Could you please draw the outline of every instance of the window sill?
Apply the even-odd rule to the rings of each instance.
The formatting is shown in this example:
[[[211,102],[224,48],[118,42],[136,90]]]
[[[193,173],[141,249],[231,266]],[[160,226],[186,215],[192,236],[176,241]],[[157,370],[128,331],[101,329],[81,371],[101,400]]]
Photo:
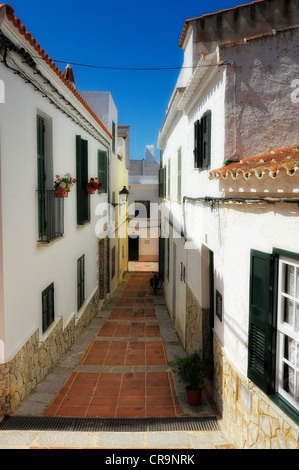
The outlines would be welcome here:
[[[51,246],[55,244],[61,240],[65,238],[65,236],[63,235],[56,237],[48,242],[46,240],[45,242],[39,241],[37,242],[37,246],[40,247],[47,247]]]
[[[83,228],[91,224],[91,221],[87,221],[82,224],[77,224],[76,227],[79,228]]]

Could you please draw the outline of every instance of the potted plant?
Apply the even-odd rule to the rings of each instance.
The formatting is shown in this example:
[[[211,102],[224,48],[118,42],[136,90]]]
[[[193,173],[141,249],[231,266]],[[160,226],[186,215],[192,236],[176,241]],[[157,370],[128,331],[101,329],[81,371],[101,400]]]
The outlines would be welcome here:
[[[94,194],[97,189],[101,189],[102,185],[102,183],[99,183],[97,177],[93,178],[92,176],[89,181],[87,185],[87,192],[90,194]]]
[[[54,182],[54,188],[56,196],[57,197],[68,197],[68,193],[70,192],[70,188],[76,183],[76,179],[72,178],[73,177],[69,174],[71,173],[66,173],[64,176],[56,175],[56,179]]]
[[[169,365],[173,371],[178,377],[181,383],[185,384],[185,387],[187,395],[188,403],[193,406],[197,406],[201,404],[201,399],[202,393],[206,372],[206,362],[201,356],[198,352],[194,352],[186,357],[175,356],[173,360],[169,362]]]

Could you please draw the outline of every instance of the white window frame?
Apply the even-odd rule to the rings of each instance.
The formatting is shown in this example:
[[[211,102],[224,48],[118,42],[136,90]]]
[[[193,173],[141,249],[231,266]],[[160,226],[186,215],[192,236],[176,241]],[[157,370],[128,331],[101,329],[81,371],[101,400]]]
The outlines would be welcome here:
[[[279,263],[278,286],[278,304],[277,327],[277,344],[276,367],[276,374],[277,392],[293,406],[299,411],[299,261],[284,257],[279,257]],[[294,378],[294,384],[291,390],[288,392],[284,386],[284,370],[287,366],[289,370],[293,370]],[[293,270],[294,274],[293,292],[285,292],[289,289],[284,288],[286,277],[286,266]],[[285,305],[288,300],[292,305],[292,317],[290,322],[285,321]],[[292,343],[292,350],[288,350],[287,354],[284,354],[285,346],[288,337],[289,339],[289,347]]]

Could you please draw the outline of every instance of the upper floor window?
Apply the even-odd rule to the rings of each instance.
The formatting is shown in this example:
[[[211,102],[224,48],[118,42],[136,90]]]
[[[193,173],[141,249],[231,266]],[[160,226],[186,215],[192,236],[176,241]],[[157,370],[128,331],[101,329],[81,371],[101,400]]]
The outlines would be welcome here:
[[[103,184],[102,185],[101,189],[98,191],[101,193],[106,193],[108,189],[108,159],[107,152],[102,150],[98,150],[98,181]]]
[[[177,160],[177,198],[178,202],[181,202],[181,190],[182,172],[181,163],[182,155],[181,148],[178,149]]]
[[[112,143],[112,152],[115,153],[115,149],[116,147],[115,143],[116,135],[116,128],[115,123],[116,122],[112,121],[112,134],[113,138]]]
[[[201,119],[195,121],[194,126],[194,168],[205,169],[210,165],[211,155],[211,111],[209,110],[204,113]]]
[[[51,136],[52,128],[52,123],[51,118],[37,114],[36,119],[36,134],[37,156],[37,199],[38,221],[38,231],[37,238],[39,243],[48,243],[54,239],[63,235],[64,231],[64,202],[63,198],[56,198],[53,188],[53,174],[52,151],[52,140]]]
[[[87,140],[82,139],[80,135],[76,135],[76,176],[77,184],[76,182],[77,202],[77,225],[84,225],[85,222],[90,221],[90,213],[89,196],[87,192],[88,176],[88,144]]]

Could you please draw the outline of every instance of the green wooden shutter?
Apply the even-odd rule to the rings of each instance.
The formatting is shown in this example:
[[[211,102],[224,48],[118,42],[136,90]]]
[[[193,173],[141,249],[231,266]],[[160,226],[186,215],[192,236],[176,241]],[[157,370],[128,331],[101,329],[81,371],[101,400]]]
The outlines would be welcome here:
[[[171,163],[169,158],[168,163],[168,176],[167,174],[168,179],[167,190],[167,195],[170,200],[170,191],[171,175]]]
[[[54,283],[51,283],[42,293],[42,328],[43,332],[45,332],[54,320]]]
[[[108,178],[107,171],[108,163],[107,152],[102,150],[98,150],[98,179],[102,184],[102,188],[98,191],[101,193],[106,193],[108,189],[107,186],[108,186],[107,182]]]
[[[164,167],[159,169],[159,191],[158,196],[162,198],[165,198],[166,196],[166,168]]]
[[[88,144],[87,140],[83,140],[78,134],[76,137],[76,177],[77,181],[76,185],[77,203],[77,225],[83,225],[86,221],[90,220],[89,207],[89,196],[87,192],[88,174]]]
[[[77,309],[79,310],[85,299],[85,255],[82,255],[77,261]]]
[[[115,123],[116,122],[112,121],[112,134],[113,138],[112,143],[112,150],[114,154],[115,152],[115,146],[116,134],[116,130]]]
[[[159,237],[159,277],[161,281],[164,281],[165,269],[165,239],[161,237]]]
[[[206,168],[210,165],[211,147],[211,112],[209,109],[204,115],[202,119],[202,164],[202,168]]]
[[[88,176],[88,141],[82,139],[81,143],[82,159],[82,180],[81,193],[83,209],[83,221],[85,222],[90,220],[90,198],[87,192]]]
[[[83,211],[82,188],[82,140],[80,135],[76,135],[76,178],[77,182],[76,184],[77,206],[77,224],[82,226],[83,222]]]
[[[178,151],[178,181],[177,196],[178,202],[181,202],[181,147]]]
[[[37,122],[36,120],[37,128],[37,168],[38,190],[38,225],[39,239],[41,240],[46,234],[46,206],[45,181],[46,177],[45,168],[45,139],[44,141],[45,127],[44,120],[41,116],[37,115]]]
[[[194,167],[199,169],[202,165],[201,156],[201,150],[202,142],[201,135],[202,133],[201,128],[202,126],[201,121],[198,120],[194,122]]]
[[[253,250],[251,250],[250,277],[250,294],[249,317],[249,333],[248,356],[248,377],[259,387],[265,392],[269,393],[269,385],[272,379],[271,375],[273,368],[274,353],[272,344],[273,340],[272,330],[273,306],[272,300],[273,284],[273,256],[269,254]]]

